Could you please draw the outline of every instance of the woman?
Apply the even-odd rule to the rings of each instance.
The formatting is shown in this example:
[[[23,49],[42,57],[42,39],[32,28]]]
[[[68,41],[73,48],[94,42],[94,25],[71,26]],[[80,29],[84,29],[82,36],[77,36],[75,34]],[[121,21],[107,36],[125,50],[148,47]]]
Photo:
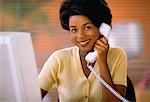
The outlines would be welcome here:
[[[104,22],[111,26],[111,22],[112,16],[109,8],[107,4],[104,0],[64,0],[61,5],[60,10],[60,21],[63,28],[69,32],[71,41],[75,46],[68,48],[62,49],[54,52],[48,59],[44,65],[42,70],[39,76],[40,86],[42,94],[42,97],[44,97],[50,88],[56,83],[58,91],[59,97],[60,102],[80,102],[84,101],[95,102],[101,102],[119,101],[119,99],[114,96],[109,90],[102,85],[90,71],[87,67],[87,63],[85,57],[87,53],[93,51],[97,51],[97,58],[96,62],[92,64],[94,68],[105,81],[114,89],[123,96],[124,96],[127,84],[126,80],[127,74],[127,57],[125,51],[121,48],[110,48],[107,40],[99,31],[100,24]]]

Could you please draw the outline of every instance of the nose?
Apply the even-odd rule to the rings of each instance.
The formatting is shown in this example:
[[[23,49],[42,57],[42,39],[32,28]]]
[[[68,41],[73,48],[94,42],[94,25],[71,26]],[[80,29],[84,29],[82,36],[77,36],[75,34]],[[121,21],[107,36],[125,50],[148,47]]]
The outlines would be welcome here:
[[[81,28],[78,32],[78,36],[81,37],[83,37],[85,35],[83,30]]]

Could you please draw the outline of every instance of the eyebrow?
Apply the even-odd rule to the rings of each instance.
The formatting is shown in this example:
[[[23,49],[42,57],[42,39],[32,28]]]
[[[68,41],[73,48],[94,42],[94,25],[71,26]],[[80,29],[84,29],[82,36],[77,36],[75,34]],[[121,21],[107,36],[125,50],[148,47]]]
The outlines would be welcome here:
[[[81,26],[84,26],[89,24],[93,24],[91,23],[86,23]]]
[[[89,24],[93,24],[91,23],[86,23],[81,26],[84,26]],[[77,27],[75,26],[69,26],[72,27]]]

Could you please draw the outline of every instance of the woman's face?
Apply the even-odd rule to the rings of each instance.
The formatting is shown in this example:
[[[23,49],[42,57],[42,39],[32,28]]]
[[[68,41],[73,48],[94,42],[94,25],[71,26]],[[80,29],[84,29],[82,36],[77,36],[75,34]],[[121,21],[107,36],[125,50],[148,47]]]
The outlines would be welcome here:
[[[96,40],[98,39],[100,35],[99,32],[98,27],[95,26],[90,19],[89,20],[86,16],[82,15],[73,15],[75,16],[71,16],[69,19],[69,25],[70,31],[69,31],[72,43],[78,46],[81,51],[83,51],[88,52],[93,50]]]

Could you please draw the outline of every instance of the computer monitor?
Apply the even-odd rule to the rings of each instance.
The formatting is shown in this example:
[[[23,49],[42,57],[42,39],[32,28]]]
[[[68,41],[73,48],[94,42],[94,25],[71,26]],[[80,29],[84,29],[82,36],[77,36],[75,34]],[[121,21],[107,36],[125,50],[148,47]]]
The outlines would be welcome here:
[[[38,80],[38,74],[35,59],[30,33],[20,32],[0,32],[0,102],[41,102],[41,97],[39,85]]]

